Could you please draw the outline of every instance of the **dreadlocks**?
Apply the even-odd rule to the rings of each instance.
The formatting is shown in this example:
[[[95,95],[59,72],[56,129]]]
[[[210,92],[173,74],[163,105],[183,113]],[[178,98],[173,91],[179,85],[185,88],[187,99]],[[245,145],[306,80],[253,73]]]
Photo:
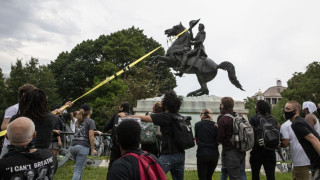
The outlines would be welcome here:
[[[33,121],[42,120],[44,119],[46,113],[48,113],[47,101],[47,97],[44,91],[43,91],[39,89],[35,89],[35,90],[24,93],[19,102],[19,110],[18,115],[27,117],[33,120]]]

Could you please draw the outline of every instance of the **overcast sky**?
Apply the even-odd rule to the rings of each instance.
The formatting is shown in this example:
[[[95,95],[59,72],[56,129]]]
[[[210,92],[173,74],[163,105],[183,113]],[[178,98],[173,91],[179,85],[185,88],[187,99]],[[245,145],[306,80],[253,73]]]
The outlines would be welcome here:
[[[204,0],[193,1],[189,0],[164,0],[160,1],[148,0],[92,0],[88,1],[72,0],[65,1],[49,0],[0,0],[0,66],[4,73],[9,73],[11,64],[15,62],[17,58],[27,60],[32,56],[38,58],[41,64],[46,64],[53,60],[63,51],[69,51],[84,40],[91,39],[96,39],[103,34],[107,34],[133,26],[143,29],[145,34],[162,44],[164,48],[168,49],[167,39],[163,31],[181,22],[186,28],[189,21],[200,18],[205,27],[207,34],[205,45],[208,56],[218,64],[224,61],[231,61],[235,66],[238,79],[246,91],[240,91],[229,82],[227,72],[219,70],[216,78],[208,84],[210,94],[218,96],[231,96],[238,100],[254,95],[260,88],[263,92],[269,87],[276,85],[276,80],[281,80],[283,85],[287,86],[286,81],[291,78],[294,72],[305,72],[306,67],[309,63],[320,60],[320,25],[319,21],[320,15],[320,1],[316,0],[301,1],[293,0],[270,0],[266,1],[254,0],[226,0],[222,1]],[[178,87],[175,89],[179,95],[185,95],[189,92],[200,88],[195,75],[186,75],[182,78],[177,77]],[[198,28],[194,28],[195,35]]]

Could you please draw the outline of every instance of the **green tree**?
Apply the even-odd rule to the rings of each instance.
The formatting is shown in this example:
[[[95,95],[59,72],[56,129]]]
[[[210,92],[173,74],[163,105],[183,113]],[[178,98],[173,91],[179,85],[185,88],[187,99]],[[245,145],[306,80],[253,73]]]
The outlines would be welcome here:
[[[150,51],[161,45],[159,43],[143,34],[143,30],[133,27],[107,35],[102,35],[97,39],[84,41],[69,52],[63,52],[58,56],[56,60],[51,62],[49,66],[50,70],[54,73],[59,88],[58,92],[64,100],[73,100],[79,97],[97,85],[108,77],[119,71]],[[126,101],[134,106],[137,100],[142,98],[153,97],[157,94],[166,90],[173,89],[176,85],[175,79],[169,68],[163,68],[157,71],[157,74],[146,71],[146,64],[153,57],[147,57],[145,60],[137,64],[131,69],[115,79],[104,85],[87,96],[78,100],[72,109],[75,109],[85,102],[90,104],[94,109],[93,117],[97,123],[101,128],[110,118],[110,114],[114,114],[114,109],[117,109],[121,102]],[[162,47],[152,55],[164,55],[164,50]]]
[[[43,65],[39,65],[39,61],[35,58],[31,58],[30,60],[25,63],[25,65],[22,64],[22,60],[17,60],[16,65],[11,65],[11,69],[10,76],[7,81],[8,89],[8,100],[9,104],[15,104],[18,100],[18,88],[24,84],[28,83],[36,86],[36,87],[45,91],[48,97],[49,108],[52,109],[56,105],[62,103],[60,98],[57,93],[57,89],[56,82],[54,76],[50,71],[48,67]]]
[[[255,114],[256,112],[255,113],[255,108],[257,100],[256,99],[251,97],[246,97],[248,98],[244,99],[245,105],[245,109],[248,109],[249,111],[247,117],[248,115],[248,119],[249,118]]]
[[[94,78],[97,76],[107,76],[101,73],[98,66],[106,61],[112,63],[117,67],[113,73],[118,71],[133,62],[137,59],[159,46],[161,45],[152,39],[143,34],[143,30],[133,27],[107,35],[102,35],[97,39],[84,41],[76,46],[71,52],[63,52],[58,56],[56,60],[50,63],[49,67],[55,75],[59,89],[59,93],[64,100],[71,100],[84,94],[86,88],[92,88],[94,84]],[[171,72],[170,72],[168,68],[160,71],[161,76],[155,77],[161,80],[168,79],[166,85],[161,88],[162,91],[172,89],[176,86],[175,79]],[[161,48],[161,49],[157,51],[152,55],[163,55],[165,51]],[[145,67],[145,63],[141,62],[136,65],[138,67]],[[127,74],[121,77],[124,78],[129,75],[134,75],[130,70]],[[143,61],[147,62],[152,59],[148,57]]]
[[[315,102],[315,103],[320,102],[320,80],[319,82],[320,76],[320,62],[312,62],[312,63],[308,65],[305,73],[300,72],[296,72],[294,73],[292,78],[288,80],[288,88],[281,93],[283,97],[289,100],[295,100],[301,103],[308,100]]]
[[[0,105],[0,122],[2,122],[2,117],[4,116],[4,112],[5,110],[8,106],[7,97],[8,97],[7,88],[5,83],[5,79],[3,73],[2,74],[2,70],[0,67],[0,102],[3,102]]]
[[[7,81],[8,91],[8,103],[12,105],[15,104],[18,100],[18,88],[22,85],[26,83],[27,83],[27,79],[22,62],[22,60],[17,59],[16,63],[15,65],[11,65],[11,70],[10,75]]]
[[[276,105],[272,107],[272,116],[281,124],[283,124],[286,120],[283,115],[283,109],[287,100],[286,98],[283,98],[279,101],[278,101]]]

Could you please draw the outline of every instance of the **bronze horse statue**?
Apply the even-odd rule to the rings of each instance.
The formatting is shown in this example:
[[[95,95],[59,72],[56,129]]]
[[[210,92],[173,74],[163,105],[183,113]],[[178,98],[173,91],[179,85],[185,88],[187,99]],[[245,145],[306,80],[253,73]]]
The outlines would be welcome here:
[[[242,90],[242,86],[237,79],[234,66],[232,63],[226,61],[219,64],[219,65],[209,58],[198,56],[191,56],[187,61],[187,67],[185,73],[190,74],[196,74],[199,83],[201,87],[200,89],[191,92],[186,95],[189,96],[198,96],[206,94],[207,95],[210,93],[207,87],[207,83],[216,77],[218,68],[219,69],[227,70],[229,79],[233,85]],[[157,68],[164,66],[173,68],[173,70],[177,71],[182,59],[183,54],[191,49],[190,36],[189,32],[187,30],[177,38],[168,49],[165,56],[155,56],[148,64],[149,69],[155,62],[159,62]],[[165,30],[165,34],[169,37],[175,36],[182,32],[186,28],[180,23],[179,25],[173,26],[173,28]]]

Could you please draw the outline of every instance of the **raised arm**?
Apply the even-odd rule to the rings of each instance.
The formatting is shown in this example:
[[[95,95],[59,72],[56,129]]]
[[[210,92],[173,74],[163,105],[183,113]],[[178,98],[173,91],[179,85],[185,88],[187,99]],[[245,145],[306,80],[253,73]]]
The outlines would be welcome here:
[[[142,120],[140,121],[147,122],[152,122],[152,120],[151,116],[147,115],[146,116],[144,115],[132,115],[126,116],[126,114],[122,112],[122,113],[117,114],[121,117],[126,117],[139,118]]]

